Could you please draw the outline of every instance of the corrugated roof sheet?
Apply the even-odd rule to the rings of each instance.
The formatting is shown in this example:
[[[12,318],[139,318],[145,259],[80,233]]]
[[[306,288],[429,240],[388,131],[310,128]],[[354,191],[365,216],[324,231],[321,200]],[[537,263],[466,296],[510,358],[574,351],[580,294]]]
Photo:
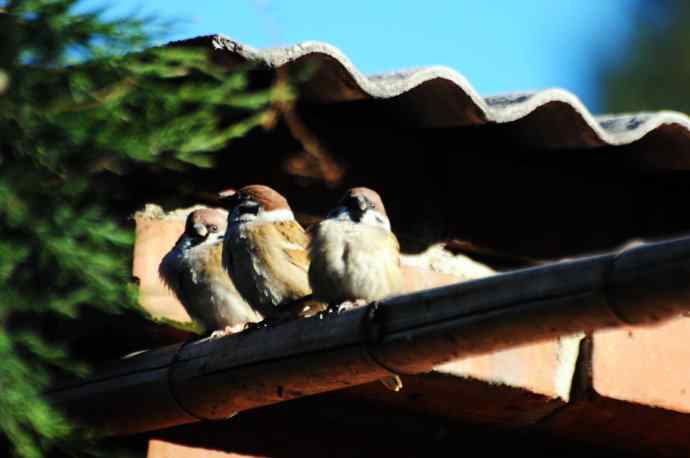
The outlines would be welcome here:
[[[412,124],[418,127],[448,127],[512,122],[523,119],[536,112],[556,109],[567,119],[577,117],[583,120],[571,129],[563,129],[553,134],[542,132],[533,146],[548,148],[579,147],[594,147],[608,145],[624,145],[636,142],[654,130],[682,141],[684,153],[690,153],[690,118],[685,114],[673,111],[645,112],[631,114],[594,116],[575,95],[563,89],[553,88],[536,91],[481,97],[464,76],[450,68],[442,66],[424,67],[369,76],[362,74],[341,51],[327,43],[312,41],[279,48],[255,49],[219,35],[194,39],[195,40],[211,40],[214,49],[229,51],[241,60],[257,62],[273,68],[278,68],[306,62],[319,64],[319,76],[309,81],[300,96],[309,103],[328,103],[375,99],[406,98],[416,113]],[[530,128],[537,130],[550,127],[541,117],[535,117]],[[662,129],[673,125],[675,129]]]

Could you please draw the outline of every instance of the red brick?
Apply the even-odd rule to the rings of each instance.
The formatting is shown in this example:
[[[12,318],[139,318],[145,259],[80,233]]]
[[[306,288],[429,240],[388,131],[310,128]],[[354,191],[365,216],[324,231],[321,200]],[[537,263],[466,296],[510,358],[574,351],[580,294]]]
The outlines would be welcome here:
[[[161,260],[174,244],[184,230],[184,220],[188,211],[182,211],[170,216],[164,216],[160,208],[148,205],[146,210],[135,215],[136,226],[132,273],[139,283],[139,304],[155,318],[165,318],[181,322],[191,322],[190,318],[182,305],[162,282],[158,273],[158,267]]]
[[[664,408],[680,412],[690,413],[690,346],[688,340],[690,333],[690,318],[681,317],[655,326],[622,328],[609,331],[596,332],[593,337],[592,372],[592,387],[599,395],[615,399]]]
[[[200,447],[178,444],[156,439],[150,439],[149,444],[147,458],[227,458],[258,457],[258,455],[250,455],[240,454],[216,450],[212,450]]]
[[[559,398],[565,401],[569,400],[572,377],[577,361],[580,337],[574,336],[540,343],[525,345],[489,354],[455,361],[436,367],[434,371],[463,377],[467,377],[512,387],[520,388],[552,398]]]

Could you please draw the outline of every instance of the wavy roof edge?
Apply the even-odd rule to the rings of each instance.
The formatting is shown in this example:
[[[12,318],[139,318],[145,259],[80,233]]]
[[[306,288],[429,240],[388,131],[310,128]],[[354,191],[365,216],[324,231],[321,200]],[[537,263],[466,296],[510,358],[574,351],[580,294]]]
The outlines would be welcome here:
[[[492,123],[507,123],[519,120],[553,102],[560,103],[566,106],[583,120],[597,139],[589,146],[618,145],[630,144],[665,125],[678,125],[682,128],[690,143],[690,117],[684,113],[673,111],[643,112],[619,114],[593,115],[574,93],[558,88],[550,88],[529,92],[502,94],[483,97],[476,91],[465,77],[451,68],[443,66],[430,66],[367,76],[358,70],[345,54],[336,47],[324,42],[310,41],[282,47],[257,49],[243,44],[226,36],[218,34],[199,37],[172,43],[181,43],[209,41],[214,49],[229,51],[244,60],[258,62],[273,68],[279,68],[311,56],[325,56],[345,71],[367,98],[378,99],[389,99],[406,94],[433,80],[443,80],[453,85],[461,96],[469,98],[483,118],[479,122],[465,119],[457,119],[457,125]],[[346,94],[341,96],[328,94],[322,102],[346,101],[359,99]]]

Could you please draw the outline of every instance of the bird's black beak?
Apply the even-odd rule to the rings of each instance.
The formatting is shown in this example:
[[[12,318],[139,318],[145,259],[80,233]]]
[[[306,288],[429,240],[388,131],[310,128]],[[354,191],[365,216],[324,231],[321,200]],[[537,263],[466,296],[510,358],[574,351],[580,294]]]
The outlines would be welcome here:
[[[238,205],[239,213],[242,214],[250,214],[257,215],[260,207],[258,203],[252,200],[245,200],[240,201]]]
[[[373,204],[370,200],[363,196],[348,196],[343,203],[348,210],[350,214],[352,219],[356,222],[360,221],[364,213],[369,209],[374,208]]]
[[[240,204],[242,198],[240,193],[227,194],[223,192],[218,195],[219,200],[224,208],[230,212],[235,207]]]

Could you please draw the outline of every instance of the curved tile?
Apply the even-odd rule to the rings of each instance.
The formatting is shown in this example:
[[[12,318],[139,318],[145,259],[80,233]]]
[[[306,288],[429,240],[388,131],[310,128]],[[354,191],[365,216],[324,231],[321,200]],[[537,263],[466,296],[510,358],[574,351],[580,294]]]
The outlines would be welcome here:
[[[340,50],[326,43],[311,41],[281,48],[254,49],[221,35],[215,35],[192,40],[209,40],[215,50],[227,50],[241,60],[258,62],[271,68],[279,68],[306,61],[314,61],[320,64],[318,75],[306,84],[303,96],[309,103],[329,103],[370,99],[388,99],[404,97],[421,98],[431,96],[425,90],[438,91],[428,86],[441,82],[452,87],[457,100],[465,100],[472,105],[471,109],[448,109],[448,103],[439,103],[439,107],[445,107],[445,113],[434,113],[433,119],[429,116],[414,116],[414,122],[421,127],[444,127],[482,124],[487,123],[509,123],[525,119],[531,114],[557,106],[559,110],[570,112],[562,115],[571,122],[574,114],[584,122],[577,133],[574,129],[564,129],[560,139],[548,134],[540,138],[541,146],[546,148],[613,146],[630,144],[663,126],[675,125],[690,134],[690,118],[683,113],[668,111],[614,115],[594,116],[575,95],[563,89],[553,88],[536,91],[481,97],[464,76],[450,68],[441,66],[425,67],[368,76],[362,74]],[[686,135],[686,147],[690,152],[690,136]]]

